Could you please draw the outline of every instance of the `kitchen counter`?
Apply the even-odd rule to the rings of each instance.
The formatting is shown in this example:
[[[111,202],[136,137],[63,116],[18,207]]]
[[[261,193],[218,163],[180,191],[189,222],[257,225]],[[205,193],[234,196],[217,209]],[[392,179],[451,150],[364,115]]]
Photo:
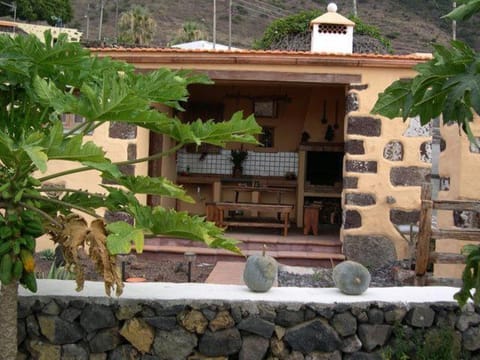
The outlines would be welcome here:
[[[212,184],[216,182],[220,182],[224,185],[235,185],[241,183],[251,185],[255,183],[262,187],[274,187],[297,188],[297,179],[290,180],[283,177],[275,177],[253,176],[231,177],[233,176],[218,174],[195,174],[193,173],[188,175],[177,175],[177,184]]]

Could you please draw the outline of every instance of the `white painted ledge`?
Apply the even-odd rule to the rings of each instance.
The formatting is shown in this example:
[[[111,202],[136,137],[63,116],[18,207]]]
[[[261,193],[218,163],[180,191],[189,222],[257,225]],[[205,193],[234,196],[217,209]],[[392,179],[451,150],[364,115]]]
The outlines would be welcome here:
[[[221,285],[197,283],[173,283],[145,282],[143,283],[126,283],[121,299],[126,300],[132,299],[155,300],[179,303],[218,301],[235,302],[251,301],[275,303],[304,304],[308,303],[323,304],[346,303],[383,302],[401,304],[416,303],[455,302],[453,297],[459,288],[449,287],[407,287],[369,288],[364,294],[357,296],[344,295],[337,288],[312,288],[276,287],[265,293],[253,293],[246,286],[236,285]],[[66,280],[38,280],[38,292],[34,294],[20,287],[19,292],[20,296],[52,296],[81,298],[83,297],[108,299],[105,294],[103,282],[95,282],[87,281],[83,291],[75,292],[75,282]]]

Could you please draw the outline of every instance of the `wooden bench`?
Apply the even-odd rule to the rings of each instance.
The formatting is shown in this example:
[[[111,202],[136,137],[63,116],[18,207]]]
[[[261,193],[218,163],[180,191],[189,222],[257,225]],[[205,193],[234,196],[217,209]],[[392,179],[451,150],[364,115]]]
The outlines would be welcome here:
[[[252,203],[240,202],[238,203],[234,202],[216,202],[215,204],[218,216],[218,225],[222,227],[229,226],[265,227],[268,228],[283,228],[284,237],[288,235],[288,229],[290,225],[289,220],[290,213],[293,211],[293,205],[281,204]],[[236,211],[241,210],[256,212],[268,212],[277,213],[279,222],[271,221],[264,221],[257,218],[252,219],[252,221],[240,221],[233,218],[226,220],[224,217],[224,211]],[[280,220],[283,214],[283,222]]]

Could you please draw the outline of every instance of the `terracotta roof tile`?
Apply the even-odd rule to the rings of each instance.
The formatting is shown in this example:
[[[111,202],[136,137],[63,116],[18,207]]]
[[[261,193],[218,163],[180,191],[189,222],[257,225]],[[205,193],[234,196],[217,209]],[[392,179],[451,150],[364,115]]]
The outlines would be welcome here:
[[[341,57],[347,59],[352,58],[375,59],[417,60],[427,60],[431,58],[431,54],[425,53],[420,53],[401,55],[384,54],[364,53],[343,54],[335,53],[323,53],[304,51],[267,50],[217,50],[195,49],[162,48],[160,47],[139,48],[119,47],[104,47],[102,48],[90,48],[91,51],[99,53],[104,52],[130,52],[161,53],[166,54],[170,53],[195,54],[216,54],[249,55],[256,55],[260,56],[265,55],[286,55],[312,57]]]

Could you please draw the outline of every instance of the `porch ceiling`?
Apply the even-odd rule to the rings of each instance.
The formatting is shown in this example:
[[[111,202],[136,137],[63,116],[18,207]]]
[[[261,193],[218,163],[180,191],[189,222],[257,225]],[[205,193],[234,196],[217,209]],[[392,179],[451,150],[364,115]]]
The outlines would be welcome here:
[[[355,74],[314,73],[292,72],[255,71],[239,70],[202,70],[202,73],[206,73],[211,79],[220,82],[258,82],[275,83],[320,84],[344,84],[361,83],[361,74]]]

